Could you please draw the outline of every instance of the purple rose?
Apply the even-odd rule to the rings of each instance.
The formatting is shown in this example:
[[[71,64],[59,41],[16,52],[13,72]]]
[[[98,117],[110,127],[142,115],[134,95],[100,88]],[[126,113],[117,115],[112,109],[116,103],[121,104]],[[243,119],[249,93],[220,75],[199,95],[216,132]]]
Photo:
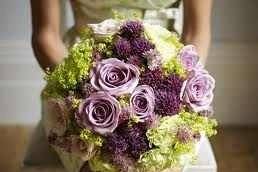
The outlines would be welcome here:
[[[138,117],[139,117],[140,122],[143,122],[147,120],[152,118],[154,114],[155,98],[153,89],[150,86],[146,85],[141,85],[137,87],[132,94],[130,100],[130,105],[133,113]]]
[[[193,45],[186,45],[188,46],[184,46],[181,51],[179,55],[182,65],[184,66],[186,70],[190,71],[194,69],[197,65],[199,59],[198,56],[196,49]]]
[[[84,100],[80,105],[78,115],[77,113],[76,118],[79,124],[83,127],[89,128],[98,133],[101,134],[106,135],[104,134],[110,133],[114,131],[118,124],[119,117],[121,110],[119,103],[115,98],[108,94],[104,92],[99,92],[91,94],[91,96]]]
[[[214,96],[213,91],[215,87],[215,81],[214,79],[206,70],[202,69],[201,69],[192,70],[187,81],[186,80],[182,88],[180,96],[182,101],[188,105],[193,111],[198,112],[209,109]]]
[[[127,64],[115,58],[111,58],[109,59],[105,59],[98,63],[94,71],[92,72],[91,81],[92,86],[96,89],[108,92],[112,95],[116,95],[116,96],[124,94],[130,93],[134,90],[137,85],[139,81],[139,76],[140,72],[139,72],[138,68],[131,64]]]

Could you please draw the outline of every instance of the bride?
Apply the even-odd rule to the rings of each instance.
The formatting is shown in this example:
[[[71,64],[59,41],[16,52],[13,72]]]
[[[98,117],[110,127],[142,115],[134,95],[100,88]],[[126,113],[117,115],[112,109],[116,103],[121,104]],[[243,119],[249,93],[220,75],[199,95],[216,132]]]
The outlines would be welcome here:
[[[148,22],[161,24],[171,30],[175,30],[174,25],[176,19],[171,12],[176,11],[181,2],[177,0],[70,0],[75,21],[74,26],[68,31],[63,39],[60,33],[60,0],[31,0],[32,20],[33,31],[32,36],[32,46],[36,57],[43,70],[49,69],[53,70],[57,64],[61,62],[66,53],[66,48],[74,42],[79,36],[80,29],[88,23],[97,23],[102,21],[105,19],[112,17],[112,11],[115,10],[126,13],[130,11],[139,14],[142,18]],[[204,65],[207,56],[210,40],[210,20],[212,0],[183,0],[184,15],[181,39],[185,44],[192,44],[196,46],[202,62]],[[41,122],[36,130],[24,161],[25,164],[32,164],[36,165],[49,162],[56,163],[56,156],[48,147]]]

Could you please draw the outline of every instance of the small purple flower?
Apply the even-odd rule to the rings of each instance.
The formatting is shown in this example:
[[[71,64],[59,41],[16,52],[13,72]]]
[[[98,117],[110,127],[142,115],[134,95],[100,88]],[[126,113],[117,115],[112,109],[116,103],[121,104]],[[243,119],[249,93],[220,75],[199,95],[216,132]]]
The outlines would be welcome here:
[[[127,64],[115,58],[109,58],[111,59],[107,59],[103,60],[97,64],[96,68],[91,72],[91,83],[94,88],[98,90],[105,91],[113,95],[119,96],[120,95],[131,93],[135,88],[138,85],[140,72],[139,72],[138,68],[133,65],[129,64]]]
[[[123,136],[116,133],[111,133],[113,134],[108,135],[108,137],[106,137],[106,139],[105,148],[110,152],[116,154],[120,154],[124,152],[128,149],[129,146],[126,139]]]
[[[196,49],[193,45],[188,45],[184,47],[183,47],[179,55],[182,65],[184,66],[186,70],[190,71],[194,69],[197,65],[199,59]]]
[[[134,52],[135,53],[140,56],[141,56],[145,55],[143,54],[150,50],[155,48],[155,46],[148,40],[144,38],[136,38],[131,41],[131,46]]]
[[[130,105],[132,109],[132,112],[139,118],[140,122],[144,122],[150,119],[151,119],[154,114],[155,98],[153,89],[147,85],[141,85],[137,87],[132,94],[130,100]]]
[[[144,53],[143,56],[143,57],[147,59],[148,67],[149,69],[153,71],[153,70],[157,69],[161,66],[161,62],[162,58],[158,51],[154,49],[150,49],[150,50]]]
[[[126,57],[130,56],[131,52],[131,47],[130,42],[123,38],[120,38],[120,40],[119,38],[115,44],[115,51],[118,56],[122,58],[126,58]]]
[[[147,70],[143,73],[141,77],[140,84],[143,84],[151,86],[154,90],[155,98],[155,113],[164,116],[169,116],[177,114],[180,110],[181,106],[180,96],[180,92],[184,81],[178,75],[172,74],[168,76],[164,76],[161,70],[157,69],[152,71],[148,70]]]
[[[143,24],[139,21],[128,21],[126,22],[121,26],[120,31],[120,35],[125,38],[129,39],[133,38],[140,37],[143,32],[144,28],[143,29]]]
[[[196,70],[192,70],[187,81],[185,81],[181,91],[180,97],[182,101],[188,105],[193,111],[198,112],[203,111],[209,109],[213,99],[214,95],[213,96],[213,91],[215,87],[215,81],[214,79],[206,70],[202,69],[194,69]]]
[[[186,144],[187,143],[193,139],[193,135],[191,130],[189,128],[185,127],[179,127],[176,135],[177,139],[182,143]]]
[[[79,107],[79,111],[76,115],[77,122],[83,127],[92,129],[94,131],[100,134],[104,135],[110,133],[114,131],[118,124],[119,117],[121,110],[119,103],[115,98],[108,94],[104,92],[96,92],[98,93],[94,93],[89,97],[82,102]]]
[[[134,55],[133,55],[129,57],[127,61],[127,63],[129,63],[139,67],[143,64],[143,60],[142,62],[143,59],[138,56]]]

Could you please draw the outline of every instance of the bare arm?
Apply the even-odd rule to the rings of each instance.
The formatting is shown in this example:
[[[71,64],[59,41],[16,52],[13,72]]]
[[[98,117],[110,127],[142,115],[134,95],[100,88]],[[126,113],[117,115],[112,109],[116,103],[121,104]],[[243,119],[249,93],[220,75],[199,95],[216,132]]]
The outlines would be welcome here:
[[[44,70],[47,68],[53,69],[57,64],[61,62],[65,54],[65,47],[61,40],[60,31],[60,9],[59,0],[31,0],[32,23],[32,46],[36,57],[40,65]]]
[[[182,40],[183,42],[188,44],[192,44],[196,46],[198,51],[201,58],[201,61],[204,65],[208,54],[211,36],[211,31],[210,20],[211,16],[212,0],[185,0],[183,1],[184,7],[184,23],[183,29]]]

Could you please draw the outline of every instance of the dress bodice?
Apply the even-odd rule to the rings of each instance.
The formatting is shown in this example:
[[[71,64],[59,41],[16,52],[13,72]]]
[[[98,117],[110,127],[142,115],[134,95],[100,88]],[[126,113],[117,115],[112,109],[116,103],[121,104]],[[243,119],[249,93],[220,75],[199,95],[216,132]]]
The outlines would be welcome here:
[[[74,39],[80,30],[80,28],[84,26],[89,23],[98,23],[106,19],[113,17],[113,12],[116,11],[122,14],[135,14],[140,17],[144,19],[144,20],[153,24],[158,24],[168,28],[168,18],[173,19],[177,18],[178,6],[180,0],[70,0],[74,16],[75,24],[73,28],[69,30],[65,37],[65,42],[69,44],[66,45],[71,45],[74,41]],[[174,28],[174,26],[171,26],[170,29]]]
[[[81,18],[83,17],[88,20],[87,22],[93,23],[95,22],[99,22],[103,20],[112,16],[112,10],[130,9],[137,10],[156,9],[161,9],[170,7],[173,4],[179,0],[71,0],[71,4],[72,4],[75,15],[75,18]]]

